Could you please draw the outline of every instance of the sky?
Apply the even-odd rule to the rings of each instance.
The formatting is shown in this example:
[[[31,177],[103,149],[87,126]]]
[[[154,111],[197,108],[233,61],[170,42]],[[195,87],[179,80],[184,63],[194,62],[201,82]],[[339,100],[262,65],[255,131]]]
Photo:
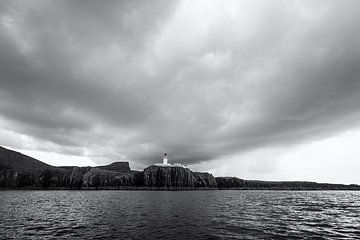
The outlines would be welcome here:
[[[168,153],[170,162],[184,163],[195,171],[207,171],[217,176],[235,176],[248,179],[275,180],[300,180],[339,183],[360,183],[360,72],[360,1],[303,0],[299,1],[283,0],[215,1],[211,0],[159,1],[34,1],[0,0],[0,145],[22,152],[52,165],[96,166],[118,161],[129,161],[132,168],[139,170],[161,160],[163,153]]]

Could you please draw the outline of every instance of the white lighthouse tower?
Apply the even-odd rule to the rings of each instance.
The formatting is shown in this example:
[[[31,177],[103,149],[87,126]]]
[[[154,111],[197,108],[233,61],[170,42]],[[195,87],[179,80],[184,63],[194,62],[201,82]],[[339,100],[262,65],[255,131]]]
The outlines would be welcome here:
[[[163,165],[168,165],[168,160],[167,155],[165,152],[163,159]]]

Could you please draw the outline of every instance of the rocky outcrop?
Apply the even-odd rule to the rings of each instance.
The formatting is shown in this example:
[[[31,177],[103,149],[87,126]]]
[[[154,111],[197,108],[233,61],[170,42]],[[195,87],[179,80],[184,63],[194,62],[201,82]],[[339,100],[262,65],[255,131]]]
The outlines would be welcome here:
[[[216,188],[216,181],[214,177],[210,174],[206,173],[195,173],[191,171],[187,168],[177,167],[150,166],[144,170],[143,174],[144,178],[144,186],[152,188],[157,188],[180,189],[205,188]]]
[[[98,168],[105,170],[119,172],[131,172],[131,170],[128,162],[115,162],[108,165],[95,167]]]
[[[130,172],[126,173],[127,172],[122,172],[109,171],[97,168],[91,168],[90,170],[86,172],[83,176],[83,187],[87,187],[99,189],[98,188],[110,187],[113,188],[127,187],[136,186],[135,175],[135,174]]]
[[[196,187],[201,188],[217,188],[217,183],[216,179],[212,174],[208,173],[199,172],[195,172],[193,173],[196,179]]]
[[[243,188],[245,185],[245,180],[234,177],[217,177],[216,179],[217,185],[219,189],[228,189],[239,188]]]

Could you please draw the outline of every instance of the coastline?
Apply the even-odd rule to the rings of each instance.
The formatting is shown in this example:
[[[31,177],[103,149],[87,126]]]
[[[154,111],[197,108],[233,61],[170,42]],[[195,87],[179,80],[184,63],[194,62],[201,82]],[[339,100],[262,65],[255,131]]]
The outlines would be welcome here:
[[[222,190],[259,190],[282,191],[334,191],[338,190],[349,191],[360,191],[360,185],[352,184],[338,184],[322,183],[303,181],[272,181],[250,180],[243,179],[236,177],[214,177],[211,173],[205,172],[194,172],[183,165],[170,165],[165,157],[162,165],[151,165],[147,167],[142,171],[135,171],[130,168],[129,162],[115,162],[105,166],[87,167],[67,166],[55,167],[15,151],[0,147],[0,190],[106,190],[161,191],[194,191],[199,190],[203,191]]]

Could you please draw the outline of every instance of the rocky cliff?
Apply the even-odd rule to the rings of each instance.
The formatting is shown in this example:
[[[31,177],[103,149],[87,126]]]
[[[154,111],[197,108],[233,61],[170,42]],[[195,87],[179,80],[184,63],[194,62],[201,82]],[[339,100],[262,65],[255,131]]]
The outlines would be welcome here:
[[[78,167],[74,166],[56,167],[49,165],[30,157],[8,149],[0,147],[0,188],[5,189],[114,189],[133,189],[156,190],[176,190],[199,189],[259,189],[282,190],[360,190],[360,185],[350,185],[332,184],[309,182],[286,182],[254,181],[241,179],[234,177],[215,177],[208,173],[192,172],[189,168],[175,167],[150,166],[141,171],[132,171],[129,166],[129,162],[116,162],[106,166],[90,167]]]
[[[151,166],[143,170],[144,186],[152,188],[159,188],[180,189],[203,188],[216,188],[216,180],[211,174],[205,173],[195,173],[191,171],[187,168],[177,167],[167,167],[155,166]]]
[[[0,188],[62,189],[159,189],[184,189],[207,188],[216,188],[216,180],[211,174],[205,173],[194,173],[187,168],[175,167],[165,167],[151,166],[147,168],[142,172],[134,171],[131,170],[128,162],[116,162],[109,165],[93,167],[80,167],[72,166],[54,167],[20,153],[3,148],[0,148]]]
[[[49,182],[51,178],[56,178],[58,182],[63,181],[65,176],[66,170],[54,167],[50,165],[44,163],[40,161],[15,151],[0,147],[0,188],[22,188],[27,187],[29,188],[46,187]]]

